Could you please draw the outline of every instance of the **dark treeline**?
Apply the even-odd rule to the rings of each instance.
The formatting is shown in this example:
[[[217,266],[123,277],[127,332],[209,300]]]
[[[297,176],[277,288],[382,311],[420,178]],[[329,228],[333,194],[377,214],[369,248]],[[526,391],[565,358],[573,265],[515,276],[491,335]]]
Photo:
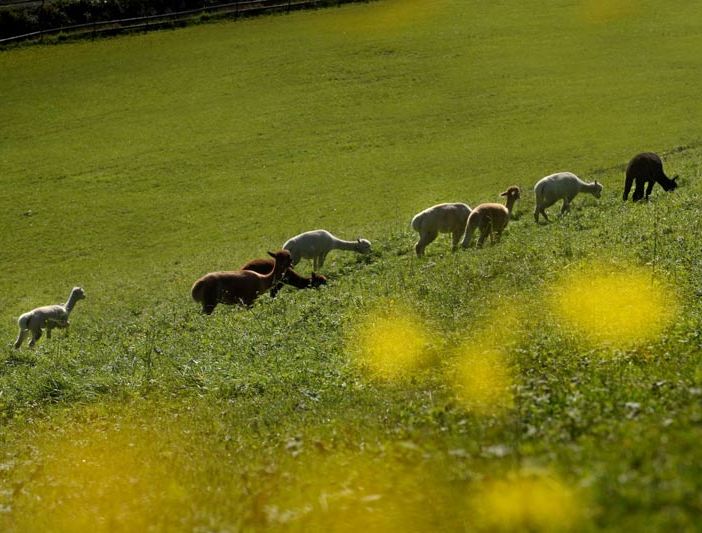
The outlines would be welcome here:
[[[233,2],[233,0],[59,0],[31,1],[0,3],[0,39],[46,30],[63,28],[76,25],[115,20],[168,14],[182,11],[202,9],[211,6]],[[249,7],[257,5],[263,7],[273,4],[285,4],[284,0],[252,2],[242,0],[242,5]],[[355,0],[331,0],[318,2],[319,6],[343,3]]]
[[[18,4],[0,9],[0,38],[15,36],[45,29],[64,27],[79,24],[135,17],[141,17],[203,7],[203,0],[56,0],[43,3],[36,3]]]

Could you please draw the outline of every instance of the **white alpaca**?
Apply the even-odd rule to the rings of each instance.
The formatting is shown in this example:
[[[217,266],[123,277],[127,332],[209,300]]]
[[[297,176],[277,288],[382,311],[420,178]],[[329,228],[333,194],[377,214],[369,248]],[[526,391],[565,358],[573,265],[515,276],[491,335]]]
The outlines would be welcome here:
[[[515,202],[519,199],[521,194],[518,186],[512,186],[499,195],[506,197],[506,206],[495,203],[487,203],[478,205],[471,213],[468,219],[465,236],[461,247],[468,248],[471,244],[473,234],[476,229],[480,229],[480,236],[477,243],[478,247],[482,246],[486,238],[490,236],[492,243],[499,241],[502,233],[508,224]]]
[[[20,347],[28,332],[32,331],[32,338],[29,343],[30,347],[34,346],[36,342],[41,336],[43,327],[46,329],[47,338],[51,338],[51,330],[54,328],[67,328],[69,325],[69,316],[77,301],[85,298],[85,293],[83,289],[79,287],[74,287],[71,292],[67,302],[63,305],[59,304],[39,307],[21,315],[18,320],[19,332],[18,337],[14,345],[16,349]]]
[[[437,238],[439,233],[452,233],[452,251],[456,250],[459,242],[465,231],[468,218],[471,212],[471,208],[467,205],[463,203],[441,203],[424,210],[414,216],[411,223],[412,228],[420,234],[420,239],[415,245],[415,251],[418,257],[422,256],[426,247]]]
[[[548,221],[545,209],[549,207],[559,200],[563,200],[561,211],[561,215],[570,209],[570,204],[576,195],[581,192],[586,192],[591,194],[597,198],[600,198],[603,186],[596,181],[589,183],[583,181],[574,174],[570,172],[560,172],[544,177],[537,182],[534,188],[536,199],[536,204],[534,215],[537,224],[539,220],[539,214],[543,215],[544,219]]]
[[[290,252],[293,266],[297,264],[303,258],[313,260],[313,267],[315,271],[322,267],[327,255],[330,251],[335,249],[344,250],[349,250],[365,254],[371,252],[371,244],[369,240],[359,238],[357,241],[346,241],[338,238],[327,231],[320,229],[303,233],[291,238],[283,244],[283,248]]]

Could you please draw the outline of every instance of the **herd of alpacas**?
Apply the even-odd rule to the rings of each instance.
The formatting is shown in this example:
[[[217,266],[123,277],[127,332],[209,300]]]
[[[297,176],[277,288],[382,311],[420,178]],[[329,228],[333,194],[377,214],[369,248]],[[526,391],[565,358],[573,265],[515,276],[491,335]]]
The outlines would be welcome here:
[[[259,296],[269,291],[273,298],[285,283],[299,289],[316,288],[327,283],[326,277],[315,272],[322,268],[328,254],[333,250],[343,250],[366,254],[371,251],[371,242],[360,238],[354,241],[341,240],[325,230],[315,230],[302,233],[286,241],[280,251],[267,253],[271,258],[253,259],[234,271],[211,272],[196,280],[191,289],[191,297],[202,306],[202,311],[209,316],[218,304],[239,305],[250,307]],[[520,187],[512,186],[500,194],[505,198],[505,205],[497,203],[484,203],[472,208],[464,203],[443,203],[427,208],[413,217],[410,227],[420,235],[414,249],[418,257],[423,256],[425,248],[436,239],[439,233],[450,233],[452,237],[452,250],[456,251],[460,241],[463,248],[470,248],[475,231],[479,229],[478,248],[489,237],[492,243],[498,242],[509,221],[514,205],[521,196]],[[567,213],[573,200],[579,193],[588,193],[599,199],[604,188],[597,181],[588,184],[571,172],[559,172],[540,179],[534,186],[535,200],[534,220],[538,225],[540,215],[548,222],[547,208],[562,199],[561,215]],[[31,331],[30,347],[34,346],[44,330],[49,339],[53,328],[68,328],[70,314],[77,302],[86,297],[82,287],[74,287],[66,303],[39,307],[21,315],[18,320],[19,332],[14,347],[18,349]],[[664,174],[660,157],[652,152],[637,154],[626,167],[623,201],[627,200],[633,184],[636,185],[633,196],[634,202],[649,197],[656,182],[668,192],[677,188],[676,176],[671,179]],[[314,270],[308,278],[299,274],[292,269],[303,259],[312,259]]]

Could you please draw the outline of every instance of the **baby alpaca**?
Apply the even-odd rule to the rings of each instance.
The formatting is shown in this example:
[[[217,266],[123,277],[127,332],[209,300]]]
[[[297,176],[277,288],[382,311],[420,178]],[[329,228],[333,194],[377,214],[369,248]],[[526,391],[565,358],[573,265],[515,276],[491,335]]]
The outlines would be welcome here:
[[[465,236],[461,246],[468,249],[472,240],[472,236],[476,229],[480,228],[480,236],[477,245],[481,247],[489,234],[492,243],[499,241],[501,234],[507,225],[515,202],[520,198],[520,189],[516,186],[512,186],[500,195],[506,198],[506,206],[495,203],[489,203],[481,204],[474,209],[469,216]]]
[[[23,342],[28,332],[32,331],[32,337],[29,343],[29,347],[33,347],[42,334],[42,329],[46,329],[46,334],[47,338],[51,338],[51,330],[54,328],[67,328],[69,325],[69,316],[77,301],[85,298],[85,291],[80,287],[74,287],[71,292],[67,301],[64,305],[58,304],[40,307],[21,315],[18,320],[19,333],[14,345],[15,350],[19,348]]]
[[[414,216],[411,222],[412,228],[420,234],[420,239],[415,245],[415,251],[418,257],[422,256],[426,247],[437,238],[439,233],[452,233],[452,251],[456,251],[459,242],[465,231],[468,218],[471,212],[471,208],[467,205],[463,203],[442,203],[426,209]]]
[[[274,260],[274,267],[272,271],[265,275],[249,270],[242,270],[226,272],[215,272],[207,274],[197,280],[192,286],[191,293],[193,300],[202,304],[202,311],[209,316],[219,303],[230,305],[239,304],[248,307],[252,306],[257,297],[267,291],[280,280],[284,273],[291,265],[291,260],[289,252],[285,250],[281,250],[275,253],[267,252]]]
[[[337,238],[328,231],[320,229],[299,234],[284,243],[283,248],[291,253],[293,267],[302,259],[313,259],[313,268],[316,272],[322,267],[328,253],[334,249],[354,251],[358,253],[366,254],[371,251],[371,244],[368,240],[359,238],[357,241],[347,241]]]
[[[563,200],[561,211],[561,215],[570,210],[570,205],[575,196],[581,192],[589,193],[599,199],[603,188],[596,180],[594,183],[587,183],[583,181],[574,174],[570,172],[560,172],[544,177],[537,182],[534,188],[536,199],[536,204],[534,215],[537,224],[540,213],[547,222],[548,218],[545,209],[549,207],[559,200]]]
[[[275,297],[282,287],[282,284],[287,284],[295,287],[299,289],[316,288],[327,283],[326,277],[312,272],[311,277],[303,277],[290,268],[284,273],[279,283],[272,287],[270,291],[271,297]],[[268,274],[274,269],[275,263],[273,259],[262,258],[251,260],[241,267],[241,270],[249,270],[263,274]]]
[[[635,202],[644,198],[644,186],[648,183],[645,193],[646,200],[648,200],[655,183],[659,183],[666,191],[671,191],[677,188],[677,175],[670,179],[664,173],[660,157],[654,153],[642,153],[635,156],[629,163],[626,170],[625,184],[623,195],[623,201],[626,201],[634,181],[636,185],[632,200]]]

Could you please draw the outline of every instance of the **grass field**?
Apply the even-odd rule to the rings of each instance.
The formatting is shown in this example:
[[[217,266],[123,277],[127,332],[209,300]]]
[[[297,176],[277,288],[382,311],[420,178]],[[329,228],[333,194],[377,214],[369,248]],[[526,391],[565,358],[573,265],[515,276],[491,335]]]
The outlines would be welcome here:
[[[702,506],[702,304],[702,141],[701,136],[702,16],[690,1],[576,0],[561,3],[385,0],[373,3],[89,42],[20,48],[0,53],[0,308],[0,516],[0,531],[259,530],[328,531],[697,530]],[[331,283],[320,291],[284,291],[274,300],[263,296],[251,311],[220,306],[211,317],[202,316],[188,294],[192,282],[205,272],[236,267],[304,230],[322,227],[344,238],[367,237],[375,247],[370,257],[332,253],[324,269]],[[409,221],[414,213],[438,201],[495,202],[501,189],[515,183],[525,191],[501,244],[452,254],[443,236],[417,261]],[[606,186],[601,200],[579,196],[571,213],[544,227],[533,224],[531,187],[539,177],[564,169]],[[70,335],[41,340],[35,350],[13,351],[17,315],[35,306],[64,300],[75,284],[88,292],[73,314]],[[661,153],[668,175],[680,174],[681,187],[670,195],[657,188],[648,204],[621,203],[623,169],[630,156],[647,149]]]

